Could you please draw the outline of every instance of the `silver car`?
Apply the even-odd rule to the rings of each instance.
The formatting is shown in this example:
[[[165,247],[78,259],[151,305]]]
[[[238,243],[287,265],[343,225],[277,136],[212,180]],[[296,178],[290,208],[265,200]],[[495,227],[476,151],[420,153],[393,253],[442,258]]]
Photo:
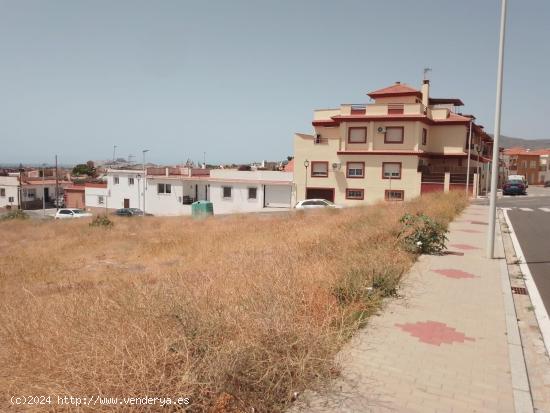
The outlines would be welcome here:
[[[63,208],[58,210],[55,216],[55,219],[62,219],[81,218],[92,217],[92,214],[81,209],[73,209]]]

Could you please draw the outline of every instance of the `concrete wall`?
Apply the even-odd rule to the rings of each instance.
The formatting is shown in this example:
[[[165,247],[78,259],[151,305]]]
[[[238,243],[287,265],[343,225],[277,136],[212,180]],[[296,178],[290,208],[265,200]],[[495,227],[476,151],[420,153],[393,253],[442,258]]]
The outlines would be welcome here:
[[[86,208],[91,208],[89,209],[94,210],[97,208],[102,208],[106,210],[109,208],[113,208],[109,205],[108,192],[108,188],[90,187],[85,187],[85,194]]]
[[[108,203],[108,207],[114,209],[124,208],[124,199],[129,199],[130,208],[137,208],[142,209],[143,183],[143,179],[141,171],[114,171],[107,174],[107,183],[109,190]],[[134,184],[130,186],[128,178],[134,178]],[[119,183],[115,185],[115,177],[119,177]]]

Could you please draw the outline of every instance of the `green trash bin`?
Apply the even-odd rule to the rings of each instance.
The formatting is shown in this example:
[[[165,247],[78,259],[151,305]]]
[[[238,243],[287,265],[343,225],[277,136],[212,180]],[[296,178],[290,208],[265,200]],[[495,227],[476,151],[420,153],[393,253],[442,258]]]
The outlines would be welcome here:
[[[201,218],[212,215],[214,214],[213,207],[213,203],[209,201],[203,201],[197,201],[191,204],[192,216],[195,218]]]

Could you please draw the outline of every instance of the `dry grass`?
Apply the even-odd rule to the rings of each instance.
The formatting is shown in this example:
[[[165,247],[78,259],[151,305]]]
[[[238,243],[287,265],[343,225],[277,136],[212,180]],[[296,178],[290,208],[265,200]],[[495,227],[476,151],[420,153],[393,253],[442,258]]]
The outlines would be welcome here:
[[[423,211],[446,223],[464,207],[466,201],[457,194],[424,197],[409,203],[285,215],[220,217],[199,221],[183,218],[116,219],[114,229],[90,228],[87,222],[0,222],[0,387],[8,394],[35,394],[131,396],[191,396],[193,411],[282,411],[288,406],[294,392],[317,386],[337,372],[333,356],[356,329],[365,323],[365,317],[379,307],[382,296],[390,294],[404,272],[413,264],[415,257],[400,249],[396,237],[399,229],[398,218],[406,211]]]

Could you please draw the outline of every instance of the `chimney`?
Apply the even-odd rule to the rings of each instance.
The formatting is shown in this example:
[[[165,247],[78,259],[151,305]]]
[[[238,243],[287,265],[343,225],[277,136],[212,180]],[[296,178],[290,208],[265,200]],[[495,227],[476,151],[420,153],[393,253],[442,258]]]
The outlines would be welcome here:
[[[429,103],[429,88],[430,86],[428,78],[427,80],[426,78],[423,82],[421,90],[422,96],[422,104],[426,107],[428,107]]]

